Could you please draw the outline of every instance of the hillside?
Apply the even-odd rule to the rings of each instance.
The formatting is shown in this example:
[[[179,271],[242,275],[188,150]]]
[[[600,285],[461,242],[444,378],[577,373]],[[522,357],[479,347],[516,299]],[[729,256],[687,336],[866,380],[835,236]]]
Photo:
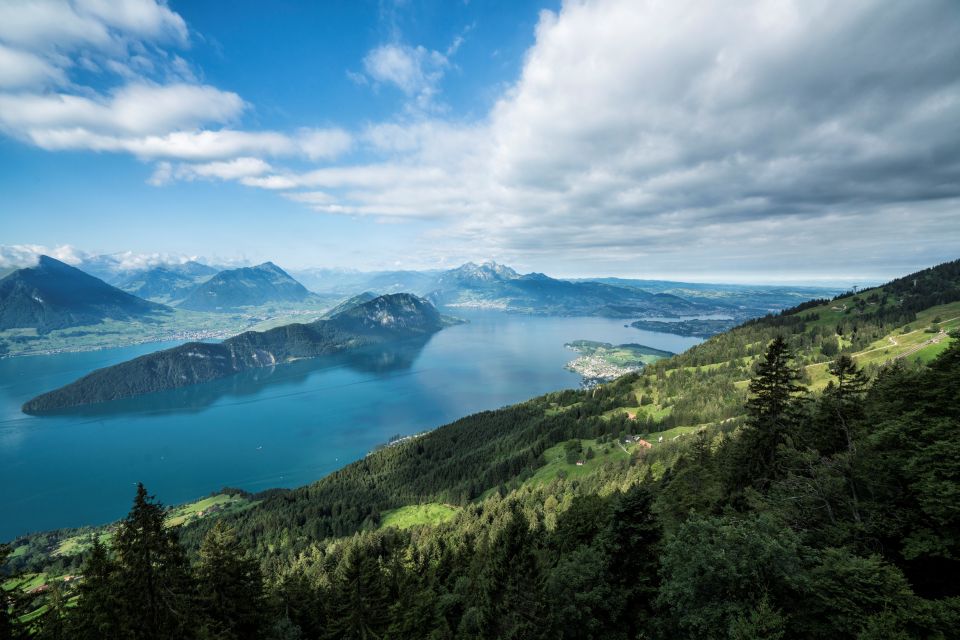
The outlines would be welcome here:
[[[409,294],[392,294],[350,307],[330,319],[304,324],[295,323],[260,332],[248,331],[218,343],[193,342],[147,355],[93,372],[70,384],[32,399],[22,406],[25,413],[38,413],[132,397],[163,390],[185,387],[232,375],[253,368],[268,367],[298,359],[315,357],[382,343],[430,335],[445,326],[446,321],[430,303]]]
[[[96,324],[108,319],[117,320],[140,319],[170,311],[167,307],[138,298],[62,262],[46,256],[41,256],[36,266],[16,270],[0,280],[0,330],[19,328],[31,328],[42,334],[58,329],[76,326]]]
[[[174,304],[188,296],[192,290],[216,274],[217,270],[212,267],[195,262],[191,261],[180,264],[173,264],[163,265],[139,271],[129,276],[117,286],[121,289],[142,298],[165,304]]]
[[[811,304],[747,323],[679,355],[595,389],[552,393],[512,407],[484,412],[382,449],[307,487],[261,493],[241,512],[189,522],[178,538],[192,550],[226,524],[269,578],[277,609],[264,609],[264,618],[291,626],[304,638],[348,637],[359,628],[396,638],[440,637],[597,638],[735,638],[754,637],[819,638],[950,637],[959,612],[957,583],[960,530],[956,507],[960,459],[960,340],[946,333],[960,326],[960,261],[926,270],[874,289]],[[43,569],[25,540],[13,548],[24,568]],[[62,571],[82,561],[77,554],[47,564]],[[363,326],[377,323],[375,312],[359,318]]]
[[[177,306],[187,310],[224,312],[274,303],[284,303],[303,302],[311,298],[310,291],[270,261],[260,265],[227,270],[218,273],[192,290]]]

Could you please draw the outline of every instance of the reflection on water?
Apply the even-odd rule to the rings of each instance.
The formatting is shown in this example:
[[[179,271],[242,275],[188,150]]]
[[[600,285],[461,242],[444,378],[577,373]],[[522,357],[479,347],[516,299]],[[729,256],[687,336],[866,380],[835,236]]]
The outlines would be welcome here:
[[[282,385],[301,386],[313,373],[341,368],[380,377],[410,369],[431,337],[423,337],[382,345],[370,346],[342,353],[301,360],[274,366],[251,369],[223,378],[205,383],[97,404],[69,408],[39,415],[40,419],[60,417],[90,418],[139,414],[159,414],[194,413],[202,411],[223,398],[234,404],[268,391],[271,386]],[[309,389],[299,393],[310,393]]]

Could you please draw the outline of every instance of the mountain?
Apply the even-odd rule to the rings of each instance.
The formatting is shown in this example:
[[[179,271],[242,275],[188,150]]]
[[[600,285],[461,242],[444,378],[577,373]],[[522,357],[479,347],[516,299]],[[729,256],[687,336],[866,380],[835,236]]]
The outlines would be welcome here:
[[[300,273],[314,292],[394,291],[405,290],[427,298],[440,307],[490,309],[521,313],[568,316],[573,315],[616,317],[698,315],[730,311],[726,308],[708,301],[691,300],[669,293],[647,292],[634,287],[585,281],[574,282],[552,278],[541,273],[520,274],[511,267],[493,262],[469,263],[444,271],[425,271],[359,272],[328,270],[312,270]]]
[[[331,318],[343,312],[370,301],[378,297],[377,294],[368,291],[362,293],[351,297],[339,303],[324,314],[321,319],[326,319]]]
[[[483,287],[492,283],[497,283],[520,279],[520,274],[510,267],[493,262],[487,262],[480,264],[469,262],[457,268],[441,273],[437,282],[437,288],[442,290],[459,287]]]
[[[409,291],[428,298],[439,306],[486,308],[522,313],[553,315],[597,315],[613,317],[699,315],[717,314],[742,320],[787,308],[813,298],[830,297],[843,291],[837,287],[819,287],[709,284],[605,278],[562,280],[539,273],[521,274],[511,267],[493,262],[475,263],[469,262],[450,270],[364,272],[332,269],[310,269],[294,273],[311,291],[347,295],[369,290],[384,292]]]
[[[194,261],[189,261],[184,263],[163,265],[139,271],[126,278],[118,287],[139,297],[166,304],[172,304],[187,297],[191,291],[217,273],[217,269]]]
[[[68,385],[30,400],[23,407],[24,412],[37,413],[131,397],[163,390],[183,387],[229,376],[248,369],[271,366],[297,359],[315,357],[403,339],[430,336],[448,323],[430,303],[411,294],[389,294],[348,308],[331,318],[307,324],[290,324],[262,332],[248,331],[218,343],[190,343],[144,356],[96,371]]]
[[[438,275],[435,287],[427,296],[437,305],[458,308],[487,308],[532,314],[631,317],[646,315],[661,315],[665,316],[706,314],[716,311],[716,306],[687,300],[671,294],[650,293],[638,289],[592,282],[574,282],[552,278],[541,273],[520,274],[511,268],[494,262],[480,264],[469,263]]]
[[[165,306],[144,300],[114,287],[78,269],[47,256],[40,256],[37,266],[17,270],[0,280],[0,330],[15,328],[36,328],[39,333],[74,326],[97,324],[107,319],[124,320],[143,317],[170,310]]]
[[[310,292],[301,284],[280,268],[270,261],[256,266],[221,271],[195,288],[176,306],[186,309],[200,311],[234,311],[242,308],[274,303],[304,302],[311,298]]]

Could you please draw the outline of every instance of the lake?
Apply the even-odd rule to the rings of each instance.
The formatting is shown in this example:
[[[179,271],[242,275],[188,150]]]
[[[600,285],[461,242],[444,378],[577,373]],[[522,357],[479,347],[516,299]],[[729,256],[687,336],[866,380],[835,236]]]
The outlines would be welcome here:
[[[537,317],[457,310],[469,323],[445,329],[428,340],[262,369],[186,389],[168,391],[55,416],[33,417],[20,413],[21,404],[39,393],[61,386],[93,370],[176,344],[151,344],[99,351],[0,359],[0,536],[1,541],[32,531],[106,523],[126,515],[139,480],[166,505],[187,502],[227,486],[253,491],[307,484],[361,457],[396,434],[407,435],[440,426],[468,414],[517,402],[549,391],[579,386],[580,378],[563,367],[577,355],[562,346],[576,338],[618,343],[633,342],[678,353],[701,340],[625,327],[626,319]]]

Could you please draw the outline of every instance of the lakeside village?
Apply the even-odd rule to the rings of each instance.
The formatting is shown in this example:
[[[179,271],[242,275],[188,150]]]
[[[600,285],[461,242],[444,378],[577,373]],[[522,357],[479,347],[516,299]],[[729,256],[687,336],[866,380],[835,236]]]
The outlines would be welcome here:
[[[566,369],[582,376],[581,387],[589,389],[627,374],[640,370],[642,366],[623,366],[610,363],[600,356],[592,355],[578,357],[565,365]]]
[[[564,368],[580,375],[582,388],[591,388],[630,373],[639,371],[646,365],[675,354],[670,352],[634,343],[616,345],[588,340],[577,340],[563,345],[580,356],[567,363]]]

